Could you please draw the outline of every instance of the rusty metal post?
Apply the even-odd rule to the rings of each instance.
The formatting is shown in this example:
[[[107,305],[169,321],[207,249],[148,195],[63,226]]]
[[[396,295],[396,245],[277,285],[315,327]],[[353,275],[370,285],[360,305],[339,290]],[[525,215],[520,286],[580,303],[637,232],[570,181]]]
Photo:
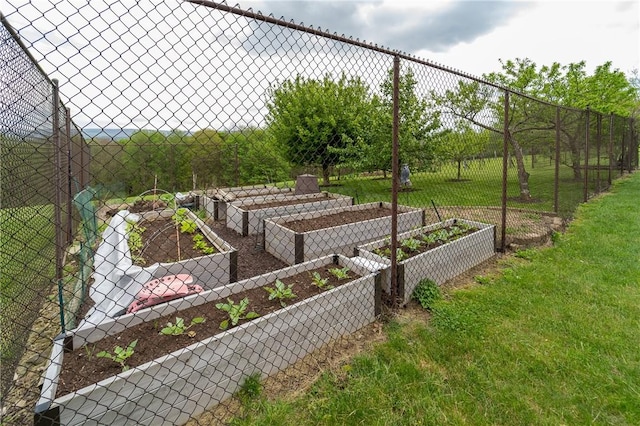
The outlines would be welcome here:
[[[73,165],[72,161],[74,157],[73,152],[73,146],[71,138],[71,126],[70,109],[65,107],[65,143],[67,154],[66,181],[67,196],[66,199],[67,212],[66,235],[66,243],[70,244],[73,239],[73,220],[72,197],[73,192],[72,185],[72,177],[74,176]]]
[[[609,160],[608,175],[608,185],[610,188],[612,184],[613,174],[613,162],[616,161],[613,157],[613,136],[614,130],[613,123],[614,125],[613,117],[613,113],[610,113],[609,118],[609,132],[608,155]]]
[[[633,170],[633,167],[638,167],[638,135],[636,134],[635,123],[635,118],[629,118],[630,132],[630,141],[629,143],[631,148],[630,150],[628,171],[630,174]]]
[[[396,301],[398,297],[397,260],[397,238],[398,188],[399,158],[399,94],[400,72],[400,59],[395,55],[393,63],[393,114],[392,137],[392,188],[391,201],[392,207],[391,230],[391,254],[390,258],[391,262],[391,299],[394,307],[396,305]]]
[[[600,167],[600,149],[602,133],[602,115],[599,113],[597,113],[596,130],[596,153],[597,157],[596,162],[596,183],[595,188],[596,194],[601,193],[601,186],[600,182],[601,178]]]
[[[586,202],[588,201],[588,184],[589,174],[588,170],[589,162],[589,150],[590,128],[590,108],[591,107],[587,106],[586,113],[585,139],[585,149],[584,172],[584,182],[583,201]]]
[[[508,123],[509,119],[509,92],[505,90],[504,107],[504,118],[503,141],[503,165],[502,188],[502,207],[501,230],[501,234],[500,251],[504,253],[506,249],[506,229],[507,207],[507,193],[508,171],[509,142],[510,136]]]
[[[60,128],[59,105],[60,105],[58,79],[52,79],[52,116],[53,126],[52,124],[54,151],[55,173],[55,199],[54,203],[55,237],[55,276],[58,286],[58,294],[60,310],[60,321],[62,332],[66,331],[65,323],[64,306],[63,289],[62,285],[63,279],[64,235],[62,212],[62,196],[63,192],[62,177],[62,150],[60,136]]]
[[[554,211],[557,215],[559,212],[559,190],[560,168],[560,107],[556,105],[555,128],[555,155],[554,188]]]

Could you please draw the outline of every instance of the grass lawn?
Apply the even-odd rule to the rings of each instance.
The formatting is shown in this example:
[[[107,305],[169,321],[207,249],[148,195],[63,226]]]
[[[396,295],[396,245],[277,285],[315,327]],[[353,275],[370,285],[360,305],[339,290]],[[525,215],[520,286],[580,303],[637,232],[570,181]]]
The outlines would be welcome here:
[[[22,345],[21,341],[14,342],[15,333],[24,333],[33,319],[33,313],[37,311],[37,304],[34,309],[33,301],[41,302],[43,294],[48,294],[49,288],[53,284],[55,261],[55,252],[54,211],[52,205],[18,208],[0,209],[0,222],[2,229],[0,233],[0,307],[0,346],[2,358],[8,357],[13,344]],[[25,312],[31,313],[28,317],[24,318]]]
[[[502,194],[502,159],[475,160],[467,163],[468,167],[461,170],[460,180],[457,180],[457,167],[450,163],[445,165],[435,172],[411,173],[412,186],[411,191],[399,192],[399,203],[419,207],[430,207],[432,200],[438,206],[500,206]],[[508,167],[508,184],[507,195],[510,199],[508,203],[509,207],[524,208],[542,211],[553,211],[554,193],[555,165],[540,157],[531,168],[531,157],[525,157],[527,170],[530,174],[529,183],[531,194],[536,203],[521,203],[513,199],[520,195],[516,167]],[[333,186],[321,189],[351,196],[359,203],[378,201],[390,201],[391,191],[391,178],[375,177],[366,178],[345,176],[338,180],[331,181]],[[560,212],[570,215],[583,198],[583,181],[574,181],[571,167],[561,166],[559,188]]]
[[[362,424],[371,425],[456,424],[483,425],[640,424],[640,261],[640,202],[640,173],[614,183],[612,193],[580,206],[569,228],[551,248],[524,251],[502,261],[499,274],[477,278],[476,285],[451,292],[432,304],[430,320],[391,321],[384,327],[389,339],[335,371],[327,372],[306,392],[297,398],[266,401],[258,395],[245,401],[243,413],[234,420],[233,424],[326,425]]]

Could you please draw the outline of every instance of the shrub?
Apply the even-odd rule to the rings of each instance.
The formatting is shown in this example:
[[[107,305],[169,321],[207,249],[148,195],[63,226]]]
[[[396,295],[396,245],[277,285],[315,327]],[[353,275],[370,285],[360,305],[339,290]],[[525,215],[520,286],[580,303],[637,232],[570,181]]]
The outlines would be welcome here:
[[[429,279],[424,279],[418,283],[412,294],[412,299],[417,301],[425,309],[431,309],[433,302],[441,299],[442,295],[439,286],[433,281]]]

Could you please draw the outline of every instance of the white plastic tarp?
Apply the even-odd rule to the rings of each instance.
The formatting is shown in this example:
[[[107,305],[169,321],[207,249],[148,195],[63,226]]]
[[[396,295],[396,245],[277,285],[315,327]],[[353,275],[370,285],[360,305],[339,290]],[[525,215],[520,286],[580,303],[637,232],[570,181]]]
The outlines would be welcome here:
[[[140,216],[126,210],[118,212],[111,220],[102,235],[102,240],[95,254],[94,261],[94,282],[90,289],[89,294],[94,304],[78,327],[93,326],[124,311],[133,301],[135,296],[141,289],[143,284],[153,279],[153,272],[158,268],[158,263],[148,268],[143,268],[133,265],[130,251],[127,241],[127,221],[136,222],[140,220]]]

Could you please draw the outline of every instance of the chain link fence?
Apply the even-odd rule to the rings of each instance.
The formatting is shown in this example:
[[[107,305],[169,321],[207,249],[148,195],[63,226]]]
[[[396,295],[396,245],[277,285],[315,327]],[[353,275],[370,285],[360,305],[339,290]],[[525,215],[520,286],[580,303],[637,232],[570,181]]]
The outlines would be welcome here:
[[[613,180],[638,167],[637,138],[631,119],[552,105],[443,66],[354,39],[218,3],[194,1],[60,3],[56,5],[26,0],[8,6],[2,19],[0,49],[2,182],[1,231],[2,297],[2,424],[226,424],[235,413],[228,401],[238,389],[293,366],[313,364],[352,333],[371,326],[390,310],[409,302],[416,287],[441,284],[507,250],[544,243],[570,219],[577,205],[608,188]]]

